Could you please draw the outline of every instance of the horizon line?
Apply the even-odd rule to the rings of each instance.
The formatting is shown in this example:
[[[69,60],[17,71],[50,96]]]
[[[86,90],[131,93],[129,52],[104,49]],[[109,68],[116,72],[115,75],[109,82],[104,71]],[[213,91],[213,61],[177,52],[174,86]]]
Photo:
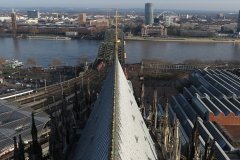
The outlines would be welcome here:
[[[21,6],[17,7],[1,6],[0,9],[19,9],[36,8],[48,8],[65,9],[82,9],[86,10],[91,9],[116,9],[115,7],[86,7],[66,6],[67,7],[59,6],[29,6],[25,7]],[[226,12],[237,13],[240,11],[238,10],[222,9],[198,9],[194,8],[190,9],[184,8],[177,9],[171,8],[154,8],[154,10],[167,10],[184,11],[204,11],[221,12]],[[137,7],[120,7],[122,8],[117,8],[117,9],[124,10],[128,9],[144,10],[144,7],[141,8]]]

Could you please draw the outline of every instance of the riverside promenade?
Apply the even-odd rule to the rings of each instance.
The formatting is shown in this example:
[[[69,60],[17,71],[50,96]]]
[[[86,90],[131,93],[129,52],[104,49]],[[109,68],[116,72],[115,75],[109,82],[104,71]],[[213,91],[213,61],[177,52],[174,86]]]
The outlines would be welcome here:
[[[187,42],[204,43],[240,43],[240,39],[226,38],[184,38],[186,37],[180,38],[164,38],[152,37],[148,37],[132,36],[127,36],[126,35],[125,40],[132,41],[150,41],[167,42]]]

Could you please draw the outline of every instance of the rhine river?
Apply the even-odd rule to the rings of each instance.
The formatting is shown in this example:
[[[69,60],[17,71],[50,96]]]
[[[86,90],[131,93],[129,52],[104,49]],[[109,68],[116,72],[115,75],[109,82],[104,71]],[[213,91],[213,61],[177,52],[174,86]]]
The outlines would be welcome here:
[[[226,43],[203,43],[175,42],[162,42],[140,41],[127,41],[126,45],[127,59],[127,63],[137,63],[144,59],[157,59],[167,61],[174,63],[180,63],[186,60],[194,59],[198,59],[202,61],[227,60],[240,61],[240,44]],[[58,59],[62,62],[67,65],[76,65],[80,57],[88,57],[92,62],[96,57],[100,41],[88,40],[53,41],[49,40],[36,40],[20,39],[4,38],[0,38],[0,58],[11,59],[17,59],[26,63],[29,58],[36,60],[37,64],[46,67],[52,63],[53,59]]]

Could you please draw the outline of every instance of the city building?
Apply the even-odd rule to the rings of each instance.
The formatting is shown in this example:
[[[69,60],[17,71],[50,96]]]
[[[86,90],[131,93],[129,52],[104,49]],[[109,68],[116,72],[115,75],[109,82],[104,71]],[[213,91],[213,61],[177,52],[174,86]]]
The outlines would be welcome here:
[[[231,23],[227,24],[224,24],[221,29],[223,32],[227,32],[230,33],[228,32],[233,33],[235,32],[237,27],[237,23]]]
[[[153,23],[153,4],[151,3],[146,3],[145,6],[145,24],[148,25],[152,25]]]
[[[105,28],[109,27],[109,20],[104,18],[100,19],[92,20],[89,21],[89,25],[92,26],[99,28]]]
[[[38,24],[38,19],[28,19],[24,22],[26,22],[26,24],[31,24],[29,25]]]
[[[198,25],[198,23],[193,23],[188,22],[184,23],[181,23],[180,26],[181,29],[191,29],[189,30],[195,29]]]
[[[10,22],[11,22],[11,17],[9,16],[1,16],[0,18],[0,22],[5,22],[3,21]]]
[[[218,15],[217,13],[217,19],[225,19],[225,17],[223,13],[219,13]]]
[[[237,24],[238,22],[237,28],[237,32],[240,32],[240,9],[239,11],[238,20]]]
[[[65,32],[65,35],[69,37],[76,37],[78,34],[78,32]]]
[[[166,28],[162,25],[154,26],[144,25],[141,30],[141,35],[144,36],[167,36],[167,28]]]
[[[179,31],[179,35],[183,37],[212,37],[216,36],[216,32],[214,31],[203,30],[193,29],[180,29]]]
[[[87,19],[86,13],[80,13],[79,16],[79,23],[81,24],[85,24],[86,23],[86,19]]]
[[[179,24],[175,22],[178,22],[179,20],[179,16],[175,16],[169,15],[171,16],[165,16],[165,25],[168,26],[179,26]]]
[[[172,16],[166,16],[166,23],[165,21],[166,25],[167,26],[171,26],[174,22],[174,20]]]
[[[29,19],[37,19],[41,16],[40,15],[39,11],[33,10],[29,11],[27,11],[28,20]]]
[[[155,17],[154,20],[154,25],[159,25],[160,24],[160,20],[159,17]]]

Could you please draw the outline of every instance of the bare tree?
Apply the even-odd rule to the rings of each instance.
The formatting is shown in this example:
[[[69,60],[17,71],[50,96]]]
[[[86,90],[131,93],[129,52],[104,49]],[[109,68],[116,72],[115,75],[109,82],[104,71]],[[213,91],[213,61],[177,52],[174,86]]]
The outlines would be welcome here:
[[[52,66],[61,66],[63,64],[61,60],[58,58],[53,58],[53,59],[51,63]]]
[[[26,64],[29,66],[36,66],[37,65],[37,61],[33,58],[28,58]]]
[[[80,64],[85,64],[86,62],[90,62],[90,57],[86,55],[83,55],[79,57],[77,61],[78,66]]]
[[[202,64],[203,62],[201,60],[197,59],[188,59],[182,62],[186,64],[193,65]]]
[[[5,63],[5,59],[1,57],[0,58],[0,65],[3,65]]]

